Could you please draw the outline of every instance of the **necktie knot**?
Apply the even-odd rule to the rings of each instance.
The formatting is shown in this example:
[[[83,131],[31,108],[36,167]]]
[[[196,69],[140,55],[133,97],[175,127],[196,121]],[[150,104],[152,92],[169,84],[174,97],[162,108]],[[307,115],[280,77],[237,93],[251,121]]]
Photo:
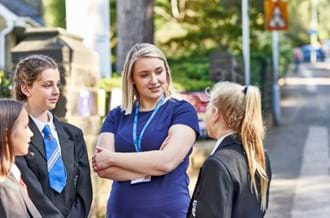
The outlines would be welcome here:
[[[47,123],[42,130],[42,132],[43,132],[45,137],[51,135],[51,130],[49,125]]]

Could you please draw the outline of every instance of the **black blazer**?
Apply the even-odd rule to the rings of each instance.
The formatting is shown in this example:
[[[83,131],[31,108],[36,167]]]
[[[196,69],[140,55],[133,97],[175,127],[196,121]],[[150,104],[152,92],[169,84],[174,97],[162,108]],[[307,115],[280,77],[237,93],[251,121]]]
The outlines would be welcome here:
[[[92,200],[92,189],[88,156],[82,132],[79,128],[69,124],[61,122],[54,117],[54,122],[59,138],[62,154],[62,158],[67,171],[67,182],[65,187],[60,195],[49,187],[48,176],[47,163],[42,135],[32,119],[30,117],[29,126],[34,134],[29,147],[30,154],[24,157],[20,157],[16,158],[16,163],[21,171],[23,179],[27,186],[30,197],[43,217],[50,218],[60,218],[65,217],[80,218],[87,217],[89,212]]]
[[[14,177],[11,175],[5,180],[0,183],[0,216],[3,218],[23,217],[26,218],[30,217],[31,218],[41,218],[41,216],[37,209],[32,202],[25,191],[20,188],[18,183]]]
[[[215,153],[208,158],[204,163],[200,171],[196,186],[190,204],[187,217],[191,218],[195,217],[200,218],[262,218],[264,215],[260,208],[260,201],[258,201],[254,191],[252,194],[251,189],[246,156],[242,144],[235,140],[234,136],[230,135],[225,138],[217,149]],[[269,180],[267,198],[267,205],[268,207],[269,188],[271,177],[271,169],[268,156],[266,154],[266,160],[267,172]]]

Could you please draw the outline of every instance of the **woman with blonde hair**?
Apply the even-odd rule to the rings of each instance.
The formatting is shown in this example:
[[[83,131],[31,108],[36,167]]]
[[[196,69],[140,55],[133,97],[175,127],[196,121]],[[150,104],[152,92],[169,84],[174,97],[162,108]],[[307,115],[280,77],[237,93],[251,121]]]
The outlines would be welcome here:
[[[256,218],[263,217],[268,206],[269,187],[271,179],[271,169],[269,159],[263,148],[264,130],[261,109],[261,99],[259,89],[253,86],[243,86],[229,82],[220,82],[214,86],[210,95],[210,99],[205,116],[205,121],[209,136],[218,140],[213,149],[209,157],[204,163],[199,176],[190,205],[188,217],[209,218]]]
[[[192,146],[199,134],[198,120],[196,112],[188,102],[171,97],[171,73],[165,56],[162,51],[152,44],[140,43],[133,46],[127,55],[123,71],[123,98],[122,105],[112,110],[104,121],[98,141],[96,153],[93,158],[93,167],[100,177],[114,180],[107,207],[107,218],[114,218],[169,218],[182,218],[186,217],[190,199],[188,187],[189,179],[186,173]]]

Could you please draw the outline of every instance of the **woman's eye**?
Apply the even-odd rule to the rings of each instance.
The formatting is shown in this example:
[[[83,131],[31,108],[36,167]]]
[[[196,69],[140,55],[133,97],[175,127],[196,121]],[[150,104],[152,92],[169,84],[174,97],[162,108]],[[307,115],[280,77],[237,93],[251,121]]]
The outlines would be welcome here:
[[[149,75],[147,74],[142,74],[140,76],[143,78],[145,78]]]
[[[162,74],[163,71],[161,70],[157,71],[156,72],[157,76],[158,75]]]

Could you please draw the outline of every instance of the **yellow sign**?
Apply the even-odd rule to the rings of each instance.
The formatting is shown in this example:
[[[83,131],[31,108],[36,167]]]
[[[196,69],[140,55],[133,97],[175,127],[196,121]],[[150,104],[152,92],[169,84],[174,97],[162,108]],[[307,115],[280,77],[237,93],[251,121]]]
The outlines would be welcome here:
[[[266,0],[265,2],[264,0],[265,18],[265,26],[266,30],[272,31],[277,30],[287,30],[288,28],[288,11],[287,2],[279,1],[281,0],[274,1],[270,0]]]

